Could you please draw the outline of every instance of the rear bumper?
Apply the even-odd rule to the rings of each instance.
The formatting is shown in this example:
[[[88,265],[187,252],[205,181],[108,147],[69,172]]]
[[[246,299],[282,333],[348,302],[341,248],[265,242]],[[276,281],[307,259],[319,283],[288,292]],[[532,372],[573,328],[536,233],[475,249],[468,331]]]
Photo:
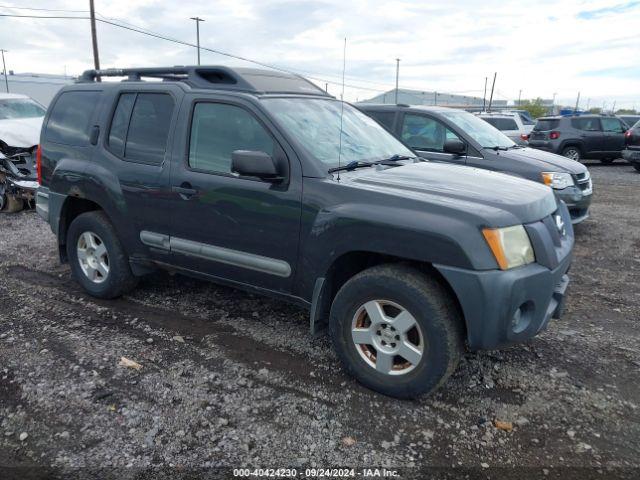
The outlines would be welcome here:
[[[573,257],[569,253],[553,271],[537,263],[505,271],[473,271],[439,265],[434,265],[450,284],[459,299],[465,318],[469,348],[473,350],[495,348],[525,341],[533,337],[546,328],[551,318],[560,318],[563,312],[565,295],[570,280],[567,274]]]
[[[622,151],[622,158],[631,163],[635,164],[640,163],[640,150],[636,150],[626,149]]]
[[[533,148],[542,150],[547,151],[553,153],[557,153],[555,146],[551,142],[540,140],[531,140],[531,138],[528,142],[528,146]]]

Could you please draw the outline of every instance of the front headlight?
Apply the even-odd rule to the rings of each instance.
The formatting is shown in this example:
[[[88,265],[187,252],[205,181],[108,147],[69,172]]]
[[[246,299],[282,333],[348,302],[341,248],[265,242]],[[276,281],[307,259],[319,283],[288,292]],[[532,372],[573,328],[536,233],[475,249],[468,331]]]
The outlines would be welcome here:
[[[501,269],[505,270],[535,262],[535,256],[529,237],[522,225],[493,229],[487,228],[483,229],[482,232]]]
[[[563,189],[569,186],[574,185],[574,181],[572,176],[568,173],[556,172],[542,172],[542,178],[544,183],[554,189]]]

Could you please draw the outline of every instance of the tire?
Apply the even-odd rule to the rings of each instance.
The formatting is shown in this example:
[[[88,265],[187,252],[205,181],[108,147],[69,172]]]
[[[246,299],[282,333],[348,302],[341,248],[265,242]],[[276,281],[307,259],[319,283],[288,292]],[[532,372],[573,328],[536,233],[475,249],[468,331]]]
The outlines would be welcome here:
[[[575,146],[567,146],[562,150],[561,155],[576,161],[581,161],[582,157],[582,153],[579,147]]]
[[[105,299],[116,298],[132,290],[136,286],[138,279],[133,275],[128,260],[128,256],[125,252],[112,224],[102,211],[91,211],[80,215],[73,220],[68,230],[66,247],[72,273],[77,282],[92,296]]]
[[[614,161],[614,159],[612,158],[602,158],[604,159],[600,159],[600,161],[602,164],[609,165],[613,163]]]
[[[13,194],[3,194],[0,200],[0,212],[5,213],[16,213],[22,211],[24,207],[24,200],[20,198],[16,198]]]
[[[389,396],[399,398],[411,398],[432,392],[445,382],[455,369],[464,350],[463,321],[451,296],[438,281],[408,266],[397,264],[390,264],[370,268],[356,275],[344,284],[334,299],[330,316],[330,331],[334,347],[345,370],[366,387]],[[351,330],[373,340],[371,344],[356,344]],[[403,333],[402,324],[409,324],[412,318],[415,326]],[[377,359],[386,348],[389,353],[380,358],[387,361]],[[382,323],[373,321],[377,311]],[[412,360],[404,357],[404,352],[411,353]],[[386,323],[386,327],[380,328],[374,326]],[[407,350],[407,344],[414,348]]]

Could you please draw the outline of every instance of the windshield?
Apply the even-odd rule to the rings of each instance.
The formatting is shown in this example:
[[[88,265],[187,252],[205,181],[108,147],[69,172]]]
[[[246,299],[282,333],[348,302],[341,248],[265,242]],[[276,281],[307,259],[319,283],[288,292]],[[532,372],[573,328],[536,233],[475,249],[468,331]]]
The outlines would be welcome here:
[[[508,148],[512,147],[516,144],[501,132],[480,118],[470,113],[463,111],[445,111],[439,112],[453,123],[460,129],[470,136],[484,148]]]
[[[42,117],[46,114],[44,108],[32,100],[26,98],[20,99],[6,99],[0,100],[0,119],[9,119],[32,118]]]
[[[263,100],[265,106],[283,127],[302,144],[308,154],[331,169],[338,165],[338,154],[340,146],[340,126],[341,102],[333,100],[306,98],[269,98]],[[342,140],[341,165],[356,161],[368,162],[388,158],[395,155],[415,157],[413,153],[375,121],[350,105],[345,103],[342,121]]]

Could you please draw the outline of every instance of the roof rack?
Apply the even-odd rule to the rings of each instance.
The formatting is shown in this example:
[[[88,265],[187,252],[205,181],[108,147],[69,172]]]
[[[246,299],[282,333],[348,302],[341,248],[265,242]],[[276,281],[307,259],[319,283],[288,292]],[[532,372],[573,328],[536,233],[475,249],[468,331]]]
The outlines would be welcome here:
[[[115,68],[96,70],[87,70],[78,78],[77,83],[95,82],[99,77],[128,77],[123,81],[141,81],[145,78],[153,78],[171,82],[183,82],[195,88],[241,91],[255,93],[279,93],[317,95],[333,97],[317,86],[301,76],[284,72],[249,68],[231,68],[223,66],[175,66],[170,67],[126,68],[119,69]]]

